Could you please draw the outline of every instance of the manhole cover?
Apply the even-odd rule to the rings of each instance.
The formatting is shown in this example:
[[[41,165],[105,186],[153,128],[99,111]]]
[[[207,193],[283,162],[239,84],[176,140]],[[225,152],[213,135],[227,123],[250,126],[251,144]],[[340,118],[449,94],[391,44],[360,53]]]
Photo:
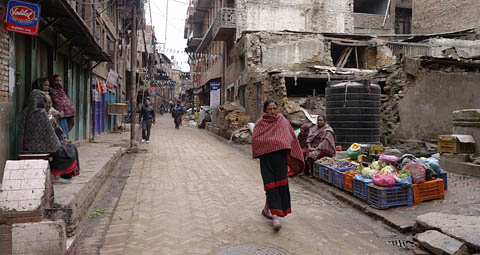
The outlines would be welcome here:
[[[221,255],[285,255],[287,254],[280,250],[267,247],[254,245],[237,245],[239,246],[234,246],[220,251],[218,254]]]

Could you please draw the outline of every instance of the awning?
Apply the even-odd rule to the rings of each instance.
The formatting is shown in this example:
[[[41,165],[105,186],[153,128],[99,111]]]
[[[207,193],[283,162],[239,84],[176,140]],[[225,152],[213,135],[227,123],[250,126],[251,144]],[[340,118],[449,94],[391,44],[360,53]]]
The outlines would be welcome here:
[[[41,13],[41,18],[51,18],[47,25],[47,26],[51,25],[53,28],[67,38],[74,46],[79,47],[82,52],[82,54],[88,56],[92,61],[103,62],[111,62],[112,60],[110,55],[106,53],[95,39],[89,28],[85,22],[77,13],[69,3],[65,0],[44,0],[40,2],[42,6]],[[38,1],[30,1],[34,3]],[[41,26],[40,30],[42,30]]]

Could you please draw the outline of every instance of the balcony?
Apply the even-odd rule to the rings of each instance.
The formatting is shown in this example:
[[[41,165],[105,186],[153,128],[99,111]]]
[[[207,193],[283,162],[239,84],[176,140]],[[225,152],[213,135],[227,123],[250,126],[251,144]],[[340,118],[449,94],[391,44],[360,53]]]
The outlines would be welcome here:
[[[236,25],[236,14],[234,8],[222,8],[217,15],[214,20],[212,24],[203,38],[197,49],[197,52],[201,52],[207,48],[209,44],[213,41],[223,41],[234,40]]]
[[[200,44],[202,40],[201,35],[193,32],[192,31],[188,37],[187,43],[188,47],[196,47]]]

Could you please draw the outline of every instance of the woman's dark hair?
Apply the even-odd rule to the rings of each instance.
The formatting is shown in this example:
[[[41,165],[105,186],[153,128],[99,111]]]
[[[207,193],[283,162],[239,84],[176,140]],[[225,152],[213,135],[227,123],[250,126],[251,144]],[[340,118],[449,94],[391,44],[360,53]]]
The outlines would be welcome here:
[[[55,81],[57,77],[62,77],[60,75],[56,74],[52,76],[54,77],[53,78],[52,77],[53,81]]]
[[[39,78],[34,82],[34,89],[44,90],[43,89],[43,87],[42,89],[44,83],[47,81],[50,81],[46,78],[43,77]]]
[[[266,110],[269,104],[273,103],[277,106],[278,106],[277,102],[273,99],[267,99],[264,103],[263,107],[263,111],[266,112]]]
[[[317,119],[320,118],[321,118],[325,121],[326,121],[326,117],[323,115],[319,115],[318,114]]]
[[[149,98],[144,99],[147,101],[150,101],[151,103],[151,99]]]

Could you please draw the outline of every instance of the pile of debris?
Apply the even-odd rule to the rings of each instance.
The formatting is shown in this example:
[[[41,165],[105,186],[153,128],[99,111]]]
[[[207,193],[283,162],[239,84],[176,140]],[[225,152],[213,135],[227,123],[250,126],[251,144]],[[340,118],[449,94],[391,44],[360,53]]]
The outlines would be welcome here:
[[[314,122],[315,117],[319,115],[325,116],[326,110],[326,98],[322,95],[320,96],[312,96],[303,98],[291,97],[288,98],[288,102],[284,106],[284,114],[291,124],[294,129],[298,128],[305,123],[309,123]]]
[[[252,136],[252,132],[251,134],[250,128],[246,127],[245,128],[241,128],[234,131],[231,136],[230,141],[231,141],[238,144],[251,144]]]
[[[245,126],[250,122],[250,116],[242,106],[236,102],[232,102],[234,103],[225,104],[213,110],[212,123],[208,126],[215,130],[218,135],[229,137],[233,131]]]

